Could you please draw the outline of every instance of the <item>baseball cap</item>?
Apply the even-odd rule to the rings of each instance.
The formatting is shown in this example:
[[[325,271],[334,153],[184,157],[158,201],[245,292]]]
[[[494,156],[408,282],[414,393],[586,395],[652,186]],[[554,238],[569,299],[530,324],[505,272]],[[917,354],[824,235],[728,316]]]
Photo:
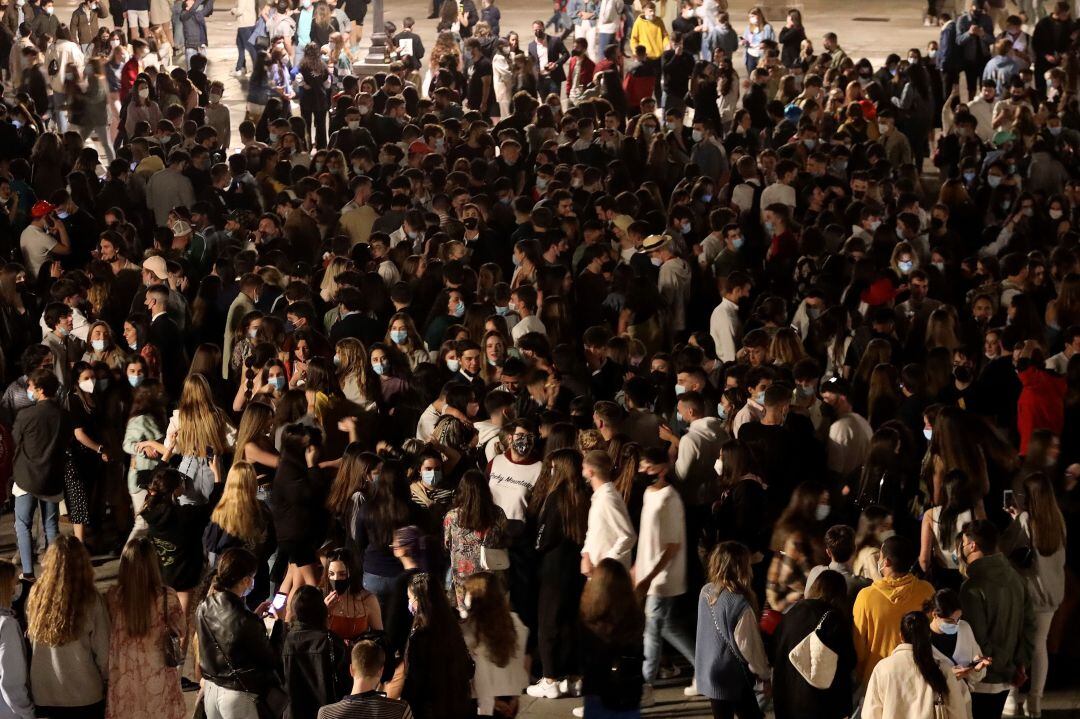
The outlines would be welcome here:
[[[31,217],[34,219],[38,219],[46,215],[55,210],[55,206],[48,202],[43,200],[39,200],[31,207]]]
[[[142,268],[152,273],[158,280],[166,280],[168,277],[168,273],[166,261],[162,256],[151,256],[142,262]]]
[[[842,378],[834,376],[821,383],[819,391],[823,394],[828,392],[843,396],[849,396],[851,391],[849,383]]]

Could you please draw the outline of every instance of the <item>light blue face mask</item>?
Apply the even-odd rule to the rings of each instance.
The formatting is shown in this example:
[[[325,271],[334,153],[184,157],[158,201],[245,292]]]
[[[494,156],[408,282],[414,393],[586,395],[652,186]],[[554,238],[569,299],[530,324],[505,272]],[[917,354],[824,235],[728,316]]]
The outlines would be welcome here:
[[[341,363],[341,358],[340,356],[335,354],[333,358],[333,363],[336,367],[340,367],[342,362]]]
[[[754,397],[754,401],[760,405],[764,406],[765,392],[757,392]]]
[[[774,227],[774,223],[768,221],[764,223],[766,232],[770,237],[773,236],[775,228]]]
[[[461,318],[465,312],[465,307],[463,302],[459,301],[455,307],[453,311],[453,316],[457,318]]]
[[[498,316],[505,316],[509,311],[509,306],[495,306],[495,311]]]
[[[61,210],[56,212],[56,214],[58,218],[62,220],[68,218],[70,214],[66,211]]]
[[[718,403],[717,408],[717,417],[722,421],[727,420],[727,412],[723,406],[723,405]]]
[[[277,391],[282,391],[286,385],[286,381],[284,376],[278,375],[268,379],[268,383]]]
[[[389,334],[391,341],[397,344],[402,344],[407,341],[408,335],[407,331],[403,330],[391,330]]]
[[[377,375],[381,376],[385,374],[387,367],[385,363],[379,363],[373,362],[372,365],[373,369]]]
[[[741,236],[732,240],[732,245],[735,250],[741,249],[745,244],[745,238]]]
[[[708,194],[703,194],[701,197],[702,202],[707,204],[711,202],[714,196],[710,193],[706,193]]]
[[[987,175],[987,184],[992,188],[998,187],[1001,183],[1002,177],[998,175]]]
[[[958,624],[954,623],[948,623],[941,621],[938,626],[941,633],[945,635],[956,635],[959,630]]]
[[[517,255],[513,255],[512,258],[513,266],[518,267],[521,265],[522,261]]]
[[[421,478],[424,484],[432,487],[441,477],[441,471],[439,470],[430,469],[430,470],[421,470]]]
[[[143,375],[127,375],[127,379],[129,384],[132,388],[136,388],[142,385],[145,379]]]
[[[28,388],[26,392],[28,398],[31,403],[37,403],[37,398],[33,391]]]

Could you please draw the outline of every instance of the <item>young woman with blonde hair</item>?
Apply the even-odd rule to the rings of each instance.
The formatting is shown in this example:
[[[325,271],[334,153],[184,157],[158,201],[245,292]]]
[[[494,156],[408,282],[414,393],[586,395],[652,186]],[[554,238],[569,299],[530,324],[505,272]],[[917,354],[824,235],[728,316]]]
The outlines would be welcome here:
[[[88,551],[78,539],[61,534],[48,548],[42,562],[42,569],[30,592],[26,607],[31,655],[29,682],[39,716],[78,719],[100,719],[105,716],[105,693],[109,667],[110,621],[105,601],[95,588],[93,569]]]
[[[181,668],[166,666],[162,649],[166,635],[184,636],[186,632],[185,616],[175,591],[163,585],[158,557],[151,540],[139,536],[126,544],[121,555],[117,583],[107,591],[106,600],[112,624],[108,659],[109,673],[106,719],[182,719],[187,713],[180,683]]]
[[[242,463],[250,463],[255,466],[256,475],[264,477],[267,482],[279,463],[279,456],[274,444],[273,434],[274,408],[263,402],[257,401],[249,404],[242,415],[236,437],[233,459],[233,466]]]
[[[378,455],[364,449],[361,443],[349,443],[341,459],[337,474],[331,485],[326,502],[326,508],[335,524],[329,536],[341,535],[343,542],[354,522],[358,509],[370,496],[381,461]]]
[[[128,354],[116,345],[111,328],[106,322],[98,321],[91,324],[87,335],[88,341],[86,351],[83,356],[83,361],[88,363],[103,362],[113,370],[119,372],[125,368],[128,360]]]
[[[250,462],[235,462],[227,475],[221,497],[210,516],[210,523],[202,534],[202,542],[212,569],[216,567],[217,558],[228,549],[237,546],[246,548],[262,560],[269,559],[274,542],[273,526],[271,513],[266,504],[258,499],[259,484],[255,468]],[[268,564],[263,560],[256,574],[256,596],[268,595],[269,583]]]
[[[336,344],[336,353],[334,361],[337,368],[338,382],[346,398],[366,409],[372,409],[381,395],[381,386],[368,360],[368,354],[362,342],[355,338],[344,338]]]
[[[181,503],[206,503],[213,489],[214,479],[210,467],[213,457],[220,457],[235,444],[236,434],[224,413],[214,403],[209,383],[201,374],[190,375],[184,380],[178,408],[171,416],[164,444],[160,449],[163,462],[167,462],[173,455],[181,455],[179,471],[188,478]]]

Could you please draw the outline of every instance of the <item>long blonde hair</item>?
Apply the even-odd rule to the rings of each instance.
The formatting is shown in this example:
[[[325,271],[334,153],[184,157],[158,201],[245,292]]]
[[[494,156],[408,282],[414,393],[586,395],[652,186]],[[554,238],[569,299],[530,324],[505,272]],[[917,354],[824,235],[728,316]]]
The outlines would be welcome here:
[[[265,526],[256,495],[258,486],[256,474],[253,465],[247,462],[236,462],[229,471],[221,497],[211,516],[211,520],[229,534],[253,547],[264,539]]]
[[[206,447],[211,447],[216,455],[221,456],[226,450],[226,424],[223,415],[213,402],[212,395],[208,382],[201,374],[191,374],[184,381],[179,404],[179,413],[180,425],[176,439],[176,452],[186,456],[207,457]]]
[[[160,570],[160,560],[151,540],[145,537],[136,537],[127,542],[120,557],[117,588],[119,596],[120,611],[127,634],[133,637],[145,636],[150,630],[153,613],[157,609],[157,597],[163,590],[163,583]]]
[[[1041,471],[1030,475],[1023,480],[1025,502],[1029,516],[1032,544],[1041,556],[1050,556],[1065,544],[1066,536],[1066,524],[1049,479]]]
[[[369,396],[367,385],[367,375],[366,368],[368,361],[368,353],[362,342],[357,338],[347,337],[337,342],[335,350],[341,357],[341,363],[338,373],[338,379],[339,385],[344,385],[347,379],[355,375],[361,394],[365,397]]]
[[[27,604],[28,626],[28,636],[34,642],[50,646],[60,646],[74,640],[83,628],[87,612],[93,602],[101,600],[94,584],[94,576],[89,554],[82,542],[71,536],[59,535],[48,549],[42,561],[42,573],[31,589]]]

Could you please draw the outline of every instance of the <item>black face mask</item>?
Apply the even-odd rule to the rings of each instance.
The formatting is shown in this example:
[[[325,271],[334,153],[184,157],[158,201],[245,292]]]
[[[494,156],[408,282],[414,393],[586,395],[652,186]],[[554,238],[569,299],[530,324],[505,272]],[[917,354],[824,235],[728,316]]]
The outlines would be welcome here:
[[[331,582],[334,591],[338,594],[344,594],[348,592],[351,583],[349,578],[345,578],[343,579],[336,579]]]

